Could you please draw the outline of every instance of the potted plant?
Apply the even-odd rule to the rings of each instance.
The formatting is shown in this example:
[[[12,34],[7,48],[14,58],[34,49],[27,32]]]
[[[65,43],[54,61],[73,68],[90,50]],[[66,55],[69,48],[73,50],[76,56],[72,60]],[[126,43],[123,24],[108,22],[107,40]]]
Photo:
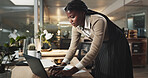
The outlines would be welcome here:
[[[10,38],[10,42],[9,43],[5,43],[3,47],[2,45],[0,48],[0,73],[4,73],[5,71],[5,66],[9,61],[10,63],[14,60],[15,56],[16,55],[12,56],[12,54],[16,53],[14,52],[23,46],[19,45],[19,43],[21,40],[27,38],[24,36],[17,36],[16,39]]]
[[[4,53],[0,51],[0,73],[4,73],[5,71],[5,65],[3,64],[2,63],[5,56],[5,54]]]
[[[35,44],[32,43],[28,45],[28,55],[36,57],[36,53],[37,53],[36,49]]]
[[[10,56],[16,52],[13,51],[17,50],[17,47],[13,46],[14,47],[7,47],[1,46],[0,51],[0,73],[4,73],[5,71],[5,64],[9,63],[13,61],[15,56],[14,57]]]
[[[53,33],[49,33],[47,32],[49,31],[45,30],[42,32],[38,32],[38,35],[37,33],[39,40],[40,38],[41,48],[41,52],[47,51],[46,52],[53,50],[52,49],[51,45],[52,47],[51,42],[52,37],[53,39],[54,34]]]
[[[22,43],[22,40],[27,38],[24,36],[17,36],[16,39],[12,38],[10,38],[10,42],[8,46],[7,44],[7,47],[15,46],[19,47],[23,47],[19,44]]]

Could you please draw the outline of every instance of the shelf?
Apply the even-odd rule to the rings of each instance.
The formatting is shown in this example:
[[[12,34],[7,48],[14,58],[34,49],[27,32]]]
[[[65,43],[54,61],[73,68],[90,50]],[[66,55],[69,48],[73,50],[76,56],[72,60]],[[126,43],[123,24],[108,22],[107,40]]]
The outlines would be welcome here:
[[[132,53],[132,55],[145,55],[145,53]]]
[[[126,38],[129,40],[138,40],[145,39],[147,38]]]
[[[147,59],[147,38],[127,38],[127,39],[129,43],[130,48],[132,56],[133,67],[138,67],[136,66],[141,67],[142,67],[146,65]],[[137,52],[136,54],[134,51],[135,49]]]
[[[133,66],[138,68],[139,67],[145,67],[145,65],[135,65]]]

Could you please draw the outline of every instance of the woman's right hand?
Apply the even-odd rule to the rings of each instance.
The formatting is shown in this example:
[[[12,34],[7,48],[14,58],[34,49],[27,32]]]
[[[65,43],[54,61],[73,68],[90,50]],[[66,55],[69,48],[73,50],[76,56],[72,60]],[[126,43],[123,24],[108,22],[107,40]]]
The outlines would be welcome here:
[[[62,66],[66,66],[67,64],[63,62],[59,65]]]
[[[57,66],[55,65],[48,68],[48,72],[49,74],[47,75],[52,76],[53,76],[61,70],[65,69],[64,68],[67,64],[63,62],[59,65],[61,66]]]
[[[53,76],[61,70],[64,70],[62,69],[66,66],[59,66],[53,65],[55,66],[52,66],[48,68],[49,76]]]

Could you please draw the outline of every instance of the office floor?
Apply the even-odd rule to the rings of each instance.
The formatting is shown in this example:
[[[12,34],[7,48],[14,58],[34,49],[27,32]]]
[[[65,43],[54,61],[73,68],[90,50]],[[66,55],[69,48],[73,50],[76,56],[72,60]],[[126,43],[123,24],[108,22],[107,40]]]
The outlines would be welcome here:
[[[148,78],[148,64],[146,67],[142,68],[135,68],[133,69],[134,73],[134,78]]]
[[[133,68],[134,76],[134,78],[148,78],[148,65],[145,67],[143,67]],[[92,71],[89,69],[88,69],[87,68],[88,72]]]

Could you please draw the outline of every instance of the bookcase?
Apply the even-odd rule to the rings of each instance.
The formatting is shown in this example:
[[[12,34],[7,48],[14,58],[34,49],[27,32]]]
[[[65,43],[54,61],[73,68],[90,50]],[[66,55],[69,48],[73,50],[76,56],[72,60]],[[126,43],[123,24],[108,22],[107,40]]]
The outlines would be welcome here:
[[[133,64],[133,67],[144,67],[146,65],[147,57],[147,38],[127,38],[127,40],[128,40],[131,52]]]

